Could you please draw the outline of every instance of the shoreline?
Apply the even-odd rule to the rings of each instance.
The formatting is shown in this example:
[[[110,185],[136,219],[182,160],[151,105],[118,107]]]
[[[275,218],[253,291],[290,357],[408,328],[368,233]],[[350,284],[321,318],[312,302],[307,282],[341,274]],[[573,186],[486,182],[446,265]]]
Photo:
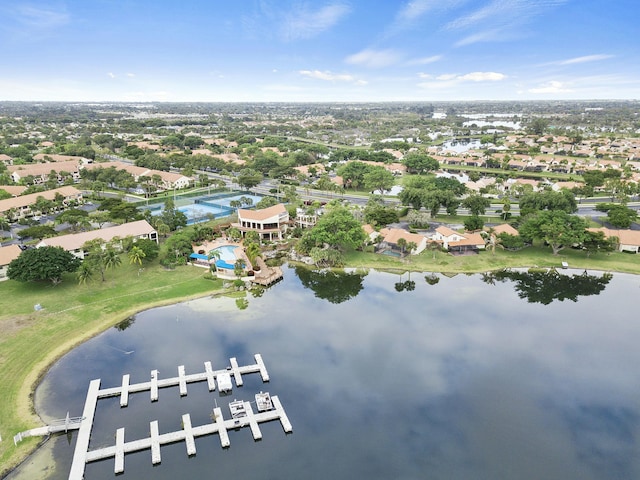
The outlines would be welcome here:
[[[16,406],[16,410],[20,416],[27,415],[23,418],[32,418],[42,425],[47,425],[42,415],[37,411],[34,399],[36,390],[51,367],[61,358],[76,347],[101,334],[127,318],[147,310],[207,297],[220,297],[232,292],[227,289],[203,294],[196,294],[174,299],[164,299],[115,314],[107,320],[94,325],[88,332],[70,339],[58,348],[46,353],[44,357],[27,375],[20,389]],[[9,465],[3,465],[0,474],[0,479],[3,479],[14,473],[37,452],[49,443],[50,437],[44,437],[22,455],[16,458],[16,462]],[[63,312],[54,312],[48,315],[52,316]]]

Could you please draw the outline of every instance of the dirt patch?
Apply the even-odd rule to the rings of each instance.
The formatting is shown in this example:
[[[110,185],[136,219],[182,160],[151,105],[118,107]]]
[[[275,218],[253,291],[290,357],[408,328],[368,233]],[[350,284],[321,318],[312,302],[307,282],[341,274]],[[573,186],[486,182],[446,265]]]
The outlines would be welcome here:
[[[36,320],[35,315],[31,314],[29,315],[20,315],[11,318],[7,318],[0,320],[0,338],[6,339],[12,336],[17,333],[17,332],[34,324]]]

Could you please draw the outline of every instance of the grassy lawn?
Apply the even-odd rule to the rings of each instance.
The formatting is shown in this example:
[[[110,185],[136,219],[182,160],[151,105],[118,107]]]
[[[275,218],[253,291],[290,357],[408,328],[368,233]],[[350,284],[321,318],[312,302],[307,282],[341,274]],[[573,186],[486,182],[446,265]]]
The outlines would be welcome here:
[[[169,271],[156,264],[146,265],[143,271],[124,262],[122,266],[107,272],[105,283],[96,278],[84,285],[79,285],[72,274],[58,286],[10,281],[0,282],[0,383],[2,390],[0,413],[0,476],[32,450],[40,439],[26,439],[15,448],[11,437],[16,433],[41,424],[35,415],[31,401],[33,390],[41,376],[52,362],[78,344],[137,312],[153,306],[172,303],[180,300],[202,296],[222,289],[221,280],[208,280],[203,277],[207,270],[193,267],[184,267]],[[36,303],[42,304],[43,310],[33,311]]]
[[[640,255],[627,254],[623,253],[599,254],[588,257],[583,251],[571,249],[562,250],[556,257],[552,255],[549,247],[533,246],[517,252],[509,252],[497,247],[495,254],[486,251],[476,255],[455,256],[439,251],[434,252],[427,249],[417,256],[408,256],[402,259],[395,257],[371,253],[354,251],[346,254],[346,262],[348,267],[368,267],[387,270],[396,269],[431,272],[454,273],[473,273],[512,267],[561,267],[561,262],[566,261],[571,268],[640,274]]]

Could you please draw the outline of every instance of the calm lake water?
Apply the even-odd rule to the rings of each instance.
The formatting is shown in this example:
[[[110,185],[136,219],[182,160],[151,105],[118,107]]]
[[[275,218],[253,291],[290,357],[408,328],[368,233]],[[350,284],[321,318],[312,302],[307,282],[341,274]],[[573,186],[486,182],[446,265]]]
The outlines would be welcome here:
[[[248,428],[230,432],[231,448],[221,449],[218,435],[196,438],[197,455],[188,459],[184,442],[162,447],[162,464],[153,468],[149,450],[125,456],[124,479],[229,478],[254,479],[546,479],[640,479],[640,381],[640,323],[636,311],[640,278],[617,273],[611,277],[568,270],[559,275],[530,275],[520,272],[498,276],[460,275],[451,278],[414,273],[401,276],[381,272],[321,273],[285,268],[285,279],[258,297],[247,295],[248,307],[241,310],[233,299],[207,298],[145,312],[75,349],[52,368],[36,395],[39,410],[48,417],[80,416],[89,380],[101,377],[103,388],[121,385],[123,373],[131,373],[131,383],[149,381],[151,370],[158,369],[160,378],[177,375],[177,365],[185,365],[187,373],[202,372],[205,360],[223,369],[235,355],[240,365],[253,363],[253,353],[261,353],[272,379],[264,385],[256,373],[244,377],[245,385],[228,396],[207,390],[206,382],[188,385],[188,396],[180,398],[178,387],[160,390],[159,402],[150,403],[149,392],[131,395],[128,408],[119,408],[119,398],[99,400],[90,448],[113,445],[116,428],[126,427],[126,441],[148,436],[150,420],[159,420],[161,433],[181,428],[181,414],[190,413],[193,426],[208,423],[216,402],[227,418],[230,399],[251,400],[260,389],[279,396],[293,426],[293,434],[285,435],[278,421],[261,425],[263,440],[255,443]],[[53,439],[58,468],[49,478],[67,479],[76,434]],[[112,459],[87,465],[86,479],[114,479]]]

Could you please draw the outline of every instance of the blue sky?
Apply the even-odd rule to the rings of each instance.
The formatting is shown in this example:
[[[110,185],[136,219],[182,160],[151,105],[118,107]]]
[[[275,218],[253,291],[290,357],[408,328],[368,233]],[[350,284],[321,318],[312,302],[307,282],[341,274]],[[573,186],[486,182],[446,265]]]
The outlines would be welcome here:
[[[186,0],[169,2],[162,0],[3,0],[0,5],[0,100],[62,101],[407,101],[575,99],[640,99],[640,35],[637,0],[325,0]]]

